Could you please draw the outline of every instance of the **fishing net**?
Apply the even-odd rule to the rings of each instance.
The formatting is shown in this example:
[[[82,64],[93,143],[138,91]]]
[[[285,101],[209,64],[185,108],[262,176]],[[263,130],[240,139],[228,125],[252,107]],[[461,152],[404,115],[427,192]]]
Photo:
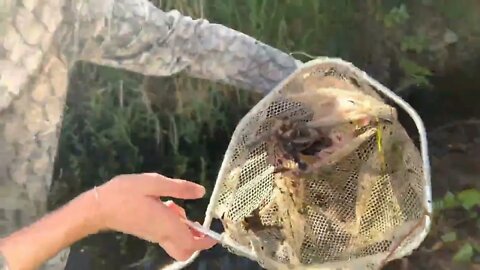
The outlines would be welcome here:
[[[424,126],[416,112],[400,98],[350,63],[339,59],[319,58],[303,65],[260,101],[238,124],[225,155],[207,211],[204,226],[196,228],[216,238],[231,252],[254,260],[267,269],[379,269],[387,262],[407,255],[420,245],[429,230],[431,206],[430,172]],[[393,101],[411,117],[419,132],[420,150],[399,122],[397,109],[386,101]],[[212,219],[220,219],[225,230],[220,234],[209,230]],[[194,259],[196,253],[190,260],[175,266],[179,269]]]

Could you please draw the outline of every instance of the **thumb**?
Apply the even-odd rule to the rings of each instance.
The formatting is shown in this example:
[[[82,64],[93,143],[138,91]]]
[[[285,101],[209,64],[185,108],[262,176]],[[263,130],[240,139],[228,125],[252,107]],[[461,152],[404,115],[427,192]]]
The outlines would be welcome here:
[[[165,206],[183,218],[186,218],[186,213],[185,209],[181,207],[174,202],[170,200],[165,202],[164,201]]]

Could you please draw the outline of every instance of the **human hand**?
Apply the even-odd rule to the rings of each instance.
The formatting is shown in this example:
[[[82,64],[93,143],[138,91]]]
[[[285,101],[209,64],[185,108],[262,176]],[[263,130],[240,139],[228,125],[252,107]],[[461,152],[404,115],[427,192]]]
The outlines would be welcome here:
[[[185,180],[173,179],[154,173],[148,174],[135,174],[118,176],[92,191],[97,199],[98,205],[97,214],[98,226],[100,230],[110,229],[132,235],[159,244],[174,259],[183,261],[189,258],[194,252],[212,247],[216,241],[193,230],[184,223],[181,219],[187,219],[184,209],[170,201],[165,203],[160,200],[161,197],[170,197],[184,199],[199,199],[205,194],[205,190],[202,186]]]

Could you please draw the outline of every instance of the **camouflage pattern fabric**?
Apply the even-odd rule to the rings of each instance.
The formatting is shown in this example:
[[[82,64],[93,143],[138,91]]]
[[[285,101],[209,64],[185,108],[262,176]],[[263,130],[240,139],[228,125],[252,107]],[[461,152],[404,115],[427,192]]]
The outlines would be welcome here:
[[[80,60],[155,76],[168,76],[180,72],[186,72],[189,76],[206,79],[264,93],[270,90],[280,81],[297,68],[299,62],[288,55],[253,38],[224,26],[211,23],[203,19],[193,19],[174,10],[167,12],[158,9],[146,0],[0,0],[0,238],[32,222],[47,212],[47,198],[52,179],[53,165],[56,154],[68,86],[69,71],[75,62]],[[44,265],[44,269],[64,269],[68,255],[68,248]]]
[[[0,270],[8,270],[8,267],[4,257],[0,254]]]

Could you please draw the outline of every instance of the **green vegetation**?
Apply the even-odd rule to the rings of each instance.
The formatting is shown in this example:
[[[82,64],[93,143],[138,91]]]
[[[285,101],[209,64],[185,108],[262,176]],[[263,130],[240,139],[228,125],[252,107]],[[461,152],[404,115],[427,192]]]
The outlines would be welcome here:
[[[255,94],[215,83],[189,78],[181,74],[168,78],[145,77],[129,72],[79,63],[74,74],[63,125],[53,191],[52,207],[64,202],[81,191],[102,183],[117,174],[152,171],[196,181],[211,189],[231,134],[239,120],[261,97]],[[474,0],[405,1],[399,0],[338,0],[334,1],[314,0],[249,0],[243,1],[221,0],[193,0],[163,1],[153,1],[164,10],[176,9],[195,18],[204,17],[211,22],[220,23],[243,32],[306,61],[311,58],[305,55],[323,55],[340,57],[350,61],[398,92],[414,85],[425,88],[431,87],[430,77],[437,72],[442,72],[449,46],[461,38],[470,37],[462,48],[469,48],[468,41],[478,39],[480,19],[473,11],[476,5]],[[441,247],[448,246],[455,261],[471,261],[479,250],[478,241],[456,227],[434,226],[430,238],[442,241]],[[113,239],[119,242],[121,259],[109,257],[98,251],[91,251],[98,256],[96,263],[100,269],[116,269],[115,264],[124,265],[160,252],[158,247],[150,246],[146,252],[147,243],[117,234]],[[478,224],[479,190],[473,189],[449,193],[438,204],[437,220],[448,216],[446,212],[463,208],[461,216]],[[207,202],[206,198],[202,204],[185,205],[190,217],[201,221]],[[448,36],[442,23],[428,21],[436,16],[444,17],[447,24],[455,26]],[[83,248],[93,250],[96,246],[87,241],[78,244]],[[461,24],[457,21],[467,19],[471,24]]]
[[[480,228],[480,216],[478,210],[480,207],[480,190],[471,188],[454,193],[448,191],[443,198],[439,198],[435,203],[435,210],[437,218],[434,226],[432,230],[432,235],[437,235],[441,237],[434,246],[434,250],[442,248],[449,249],[453,254],[452,261],[459,263],[471,263],[475,255],[480,253],[480,243],[478,240],[478,231]]]

